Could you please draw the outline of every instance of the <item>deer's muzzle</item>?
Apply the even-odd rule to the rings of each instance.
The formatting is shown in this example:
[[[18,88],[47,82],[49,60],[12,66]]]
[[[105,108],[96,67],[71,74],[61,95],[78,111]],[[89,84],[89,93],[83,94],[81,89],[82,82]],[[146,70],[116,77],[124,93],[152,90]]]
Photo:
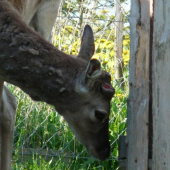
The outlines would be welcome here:
[[[104,146],[106,147],[98,149],[97,149],[94,147],[93,146],[89,147],[88,152],[94,157],[102,161],[106,160],[110,155],[110,143]]]

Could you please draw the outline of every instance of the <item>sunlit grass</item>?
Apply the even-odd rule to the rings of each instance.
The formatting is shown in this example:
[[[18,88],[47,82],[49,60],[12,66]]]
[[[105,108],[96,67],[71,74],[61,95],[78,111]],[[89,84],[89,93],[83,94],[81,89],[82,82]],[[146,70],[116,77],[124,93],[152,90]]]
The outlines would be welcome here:
[[[129,52],[129,36],[126,36],[124,41],[123,54],[123,60],[125,65],[123,74],[124,78],[125,85],[123,91],[119,86],[114,78],[114,42],[104,39],[96,40],[97,49],[94,57],[99,59],[102,64],[102,68],[107,71],[112,75],[112,83],[117,92],[111,102],[110,126],[109,126],[111,149],[111,155],[107,160],[103,162],[96,160],[89,155],[86,150],[77,140],[74,136],[64,119],[57,113],[53,107],[41,102],[34,102],[23,92],[18,88],[8,84],[9,88],[16,97],[18,102],[18,106],[16,118],[14,137],[14,154],[12,164],[12,169],[15,170],[59,170],[69,170],[67,169],[76,170],[100,170],[111,169],[115,170],[119,168],[118,157],[118,148],[119,136],[126,134],[127,106],[128,88],[128,74]],[[36,150],[36,153],[30,155],[23,159],[21,154],[20,156],[20,150],[23,148],[28,148]],[[74,55],[78,53],[77,47],[80,43],[79,40],[75,40],[72,47],[72,51]],[[41,155],[41,151],[45,150],[55,151],[55,153],[48,155]],[[61,50],[67,52],[71,49],[65,42]]]
[[[50,169],[67,169],[69,168],[77,170],[82,169],[115,169],[118,167],[118,163],[117,159],[118,155],[118,138],[120,134],[126,134],[126,111],[127,109],[126,104],[126,100],[128,95],[128,91],[123,91],[116,86],[116,82],[112,82],[117,90],[115,96],[112,100],[111,105],[110,126],[110,130],[111,154],[110,158],[104,162],[96,160],[89,155],[86,150],[77,140],[74,136],[64,119],[58,114],[56,112],[53,107],[48,105],[44,103],[34,102],[23,92],[17,88],[10,85],[9,86],[10,89],[16,97],[18,101],[18,108],[16,118],[16,124],[14,136],[14,145],[15,151],[12,169],[43,169],[45,170]],[[70,156],[67,162],[61,161],[63,156],[59,156],[57,160],[52,158],[46,162],[44,158],[39,156],[38,153],[41,149],[49,149],[53,150],[58,151],[59,155],[64,151]],[[37,149],[37,155],[28,156],[28,160],[21,160],[19,154],[19,149],[22,147],[29,148],[33,148]]]

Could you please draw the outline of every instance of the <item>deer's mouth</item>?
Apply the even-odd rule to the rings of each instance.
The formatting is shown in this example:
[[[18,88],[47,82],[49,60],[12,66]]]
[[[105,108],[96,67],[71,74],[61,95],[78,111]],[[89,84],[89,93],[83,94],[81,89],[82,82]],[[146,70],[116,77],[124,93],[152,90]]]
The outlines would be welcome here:
[[[91,146],[87,149],[90,154],[97,159],[101,160],[102,161],[106,160],[110,155],[110,146],[111,145],[107,146],[106,147],[99,150],[97,149],[94,148],[96,147]]]

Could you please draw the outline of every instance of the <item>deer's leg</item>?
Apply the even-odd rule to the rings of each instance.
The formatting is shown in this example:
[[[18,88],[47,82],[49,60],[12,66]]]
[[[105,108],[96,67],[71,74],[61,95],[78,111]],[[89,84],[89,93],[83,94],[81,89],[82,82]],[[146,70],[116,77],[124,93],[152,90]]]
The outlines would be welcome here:
[[[37,11],[34,16],[30,23],[31,28],[32,27],[43,36],[46,40],[51,41],[52,35],[51,37],[51,32],[57,16],[60,3],[61,0],[52,0],[48,1],[45,1]]]
[[[0,119],[1,143],[1,169],[4,170],[10,170],[11,168],[12,153],[13,139],[14,126],[15,122],[16,106],[16,102],[15,98],[9,90],[5,87],[3,87],[2,94],[1,102],[0,107]]]

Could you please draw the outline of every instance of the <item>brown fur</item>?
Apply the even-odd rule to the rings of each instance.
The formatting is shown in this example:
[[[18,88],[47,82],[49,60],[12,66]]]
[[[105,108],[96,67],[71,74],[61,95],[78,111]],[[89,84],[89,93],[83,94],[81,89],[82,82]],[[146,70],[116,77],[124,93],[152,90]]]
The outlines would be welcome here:
[[[60,51],[27,26],[22,20],[24,19],[15,11],[10,4],[4,1],[0,0],[0,80],[9,82],[19,87],[33,98],[34,100],[43,101],[55,106],[56,110],[64,117],[75,134],[82,144],[86,147],[90,154],[99,159],[104,160],[109,156],[110,150],[109,136],[108,131],[110,108],[110,101],[114,93],[114,90],[110,83],[110,75],[106,72],[101,70],[100,63],[98,60],[90,60],[94,52],[94,44],[93,33],[89,25],[85,27],[80,50],[78,58],[74,58]],[[15,109],[15,100],[12,95],[4,87],[1,105],[0,121],[2,149],[3,151],[1,157],[4,157],[1,165],[1,169],[6,170],[10,170],[10,165],[12,145],[12,137],[14,125]],[[12,129],[8,132],[2,131],[2,129]],[[8,122],[10,122],[10,127]]]
[[[28,25],[41,34],[46,40],[51,41],[51,34],[52,28],[54,24],[55,20],[57,16],[58,10],[60,3],[61,0],[20,0],[6,0],[10,2],[15,9],[17,9],[21,16],[23,21]]]
[[[26,2],[26,0],[7,0],[10,1],[15,8],[21,13],[22,13],[24,5]]]
[[[3,82],[0,78],[0,132],[1,150],[1,154],[0,169],[6,170],[10,170],[11,168],[11,162],[13,138],[13,133],[15,120],[16,108],[16,101],[13,95],[4,87],[3,86]],[[7,8],[9,9],[3,12],[6,13],[6,17],[9,13],[10,16],[5,18],[8,20],[13,16],[14,18],[13,17],[14,21],[16,18],[16,22],[18,22],[18,18],[20,21],[20,16],[25,22],[29,25],[30,25],[32,21],[35,14],[36,12],[36,16],[38,14],[37,10],[41,7],[42,3],[42,0],[36,0],[32,1],[28,0],[9,0],[10,2],[13,6],[11,6],[7,3],[0,1],[1,9]],[[39,24],[39,27],[41,27],[41,33],[40,31],[38,27],[37,26],[36,30],[39,31],[42,36],[48,40],[50,40],[49,38],[50,32],[54,23],[53,23],[56,16],[58,10],[58,6],[55,7],[57,7],[55,13],[54,12],[53,17],[54,19],[48,25],[48,27],[43,27],[43,25]],[[5,22],[9,22],[5,20],[4,15],[1,15],[1,30],[6,25]],[[26,3],[30,1],[31,2],[35,2],[35,6],[33,6],[34,10]],[[37,22],[41,22],[42,21],[37,19],[36,23]],[[16,13],[16,9],[20,14],[20,15]],[[32,16],[28,16],[29,12]],[[44,18],[44,20],[48,20],[48,18]],[[28,5],[29,9],[26,9]],[[50,8],[47,10],[51,11]],[[33,25],[32,26],[35,30],[34,26]],[[43,33],[45,32],[46,34]],[[9,36],[11,35],[6,35]]]

